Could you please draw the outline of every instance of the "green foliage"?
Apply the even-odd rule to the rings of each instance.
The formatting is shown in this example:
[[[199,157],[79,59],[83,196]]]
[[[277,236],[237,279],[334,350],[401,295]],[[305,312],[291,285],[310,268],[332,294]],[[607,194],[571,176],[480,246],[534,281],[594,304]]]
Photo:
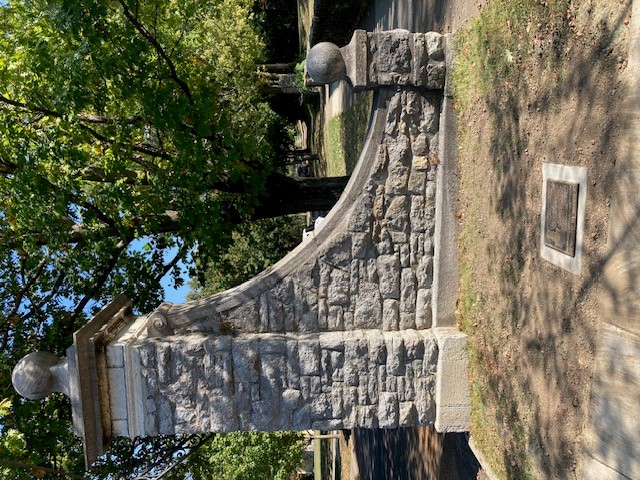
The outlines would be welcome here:
[[[231,240],[232,227],[252,213],[273,165],[272,137],[275,117],[261,97],[256,65],[263,60],[264,44],[255,29],[250,0],[85,0],[11,0],[0,3],[0,283],[0,398],[8,399],[0,405],[0,459],[9,454],[25,468],[3,467],[2,478],[26,478],[33,473],[26,466],[82,472],[81,445],[71,430],[69,401],[59,394],[34,403],[18,398],[10,384],[10,369],[24,353],[42,349],[62,356],[72,341],[72,333],[97,309],[116,294],[124,291],[141,311],[153,309],[163,298],[160,280],[169,271],[177,282],[181,281],[177,261],[196,249],[202,265]]]
[[[193,280],[191,298],[200,298],[220,292],[238,285],[248,280],[281,259],[301,241],[301,233],[304,226],[303,219],[299,216],[288,216],[245,223],[237,227],[232,234],[232,241],[228,248],[222,254],[211,260],[202,278]]]
[[[186,462],[175,478],[184,478],[185,470],[195,480],[215,478],[222,480],[289,480],[297,467],[301,464],[303,443],[301,435],[296,432],[235,432],[226,434],[218,434]]]
[[[358,160],[367,133],[372,104],[373,96],[369,93],[342,113],[334,117],[325,124],[323,134],[323,152],[327,165],[327,176],[341,176],[351,174]]]

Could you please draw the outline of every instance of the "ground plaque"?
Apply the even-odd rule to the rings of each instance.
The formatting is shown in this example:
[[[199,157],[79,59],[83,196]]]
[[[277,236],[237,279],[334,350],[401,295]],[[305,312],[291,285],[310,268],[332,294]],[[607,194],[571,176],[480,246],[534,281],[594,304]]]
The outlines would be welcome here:
[[[552,248],[572,257],[575,255],[577,220],[578,200],[579,184],[554,180],[549,180],[547,184],[546,207],[546,220],[544,234],[544,242],[548,247]]]
[[[541,205],[540,255],[544,259],[574,274],[579,275],[581,271],[582,243],[584,228],[584,221],[586,205],[587,175],[587,167],[571,166],[543,163],[542,168],[543,179]]]

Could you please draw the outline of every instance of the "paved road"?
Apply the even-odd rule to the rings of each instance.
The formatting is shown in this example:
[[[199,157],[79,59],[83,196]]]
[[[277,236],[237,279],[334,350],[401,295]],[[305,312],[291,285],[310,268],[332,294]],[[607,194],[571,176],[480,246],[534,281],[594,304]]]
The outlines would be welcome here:
[[[361,480],[476,480],[479,470],[479,464],[468,447],[466,434],[439,434],[431,427],[394,429],[362,429],[354,430],[352,437],[354,443]]]
[[[486,0],[377,0],[370,1],[363,17],[360,27],[370,31],[377,30],[388,30],[400,28],[415,32],[421,32],[436,31],[440,33],[447,33],[454,32],[469,19],[479,11],[479,5],[486,3]]]

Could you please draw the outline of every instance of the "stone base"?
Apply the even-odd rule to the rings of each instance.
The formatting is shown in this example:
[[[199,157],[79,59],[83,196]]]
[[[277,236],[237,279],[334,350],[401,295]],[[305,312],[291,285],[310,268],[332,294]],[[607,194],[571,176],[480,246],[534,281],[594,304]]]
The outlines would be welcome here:
[[[471,411],[469,391],[468,370],[467,335],[452,327],[432,328],[435,335],[438,347],[438,357],[436,379],[436,414],[435,427],[437,431],[441,433],[469,431],[471,420]]]

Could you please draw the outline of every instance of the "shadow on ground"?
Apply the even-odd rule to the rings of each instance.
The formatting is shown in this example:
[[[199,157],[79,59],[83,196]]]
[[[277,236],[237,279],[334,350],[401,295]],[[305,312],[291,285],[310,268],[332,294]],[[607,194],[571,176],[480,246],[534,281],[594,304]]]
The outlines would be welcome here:
[[[476,480],[480,466],[468,446],[468,436],[464,434],[438,434],[433,427],[416,427],[414,428],[384,429],[357,429],[353,431],[353,437],[361,480]]]

